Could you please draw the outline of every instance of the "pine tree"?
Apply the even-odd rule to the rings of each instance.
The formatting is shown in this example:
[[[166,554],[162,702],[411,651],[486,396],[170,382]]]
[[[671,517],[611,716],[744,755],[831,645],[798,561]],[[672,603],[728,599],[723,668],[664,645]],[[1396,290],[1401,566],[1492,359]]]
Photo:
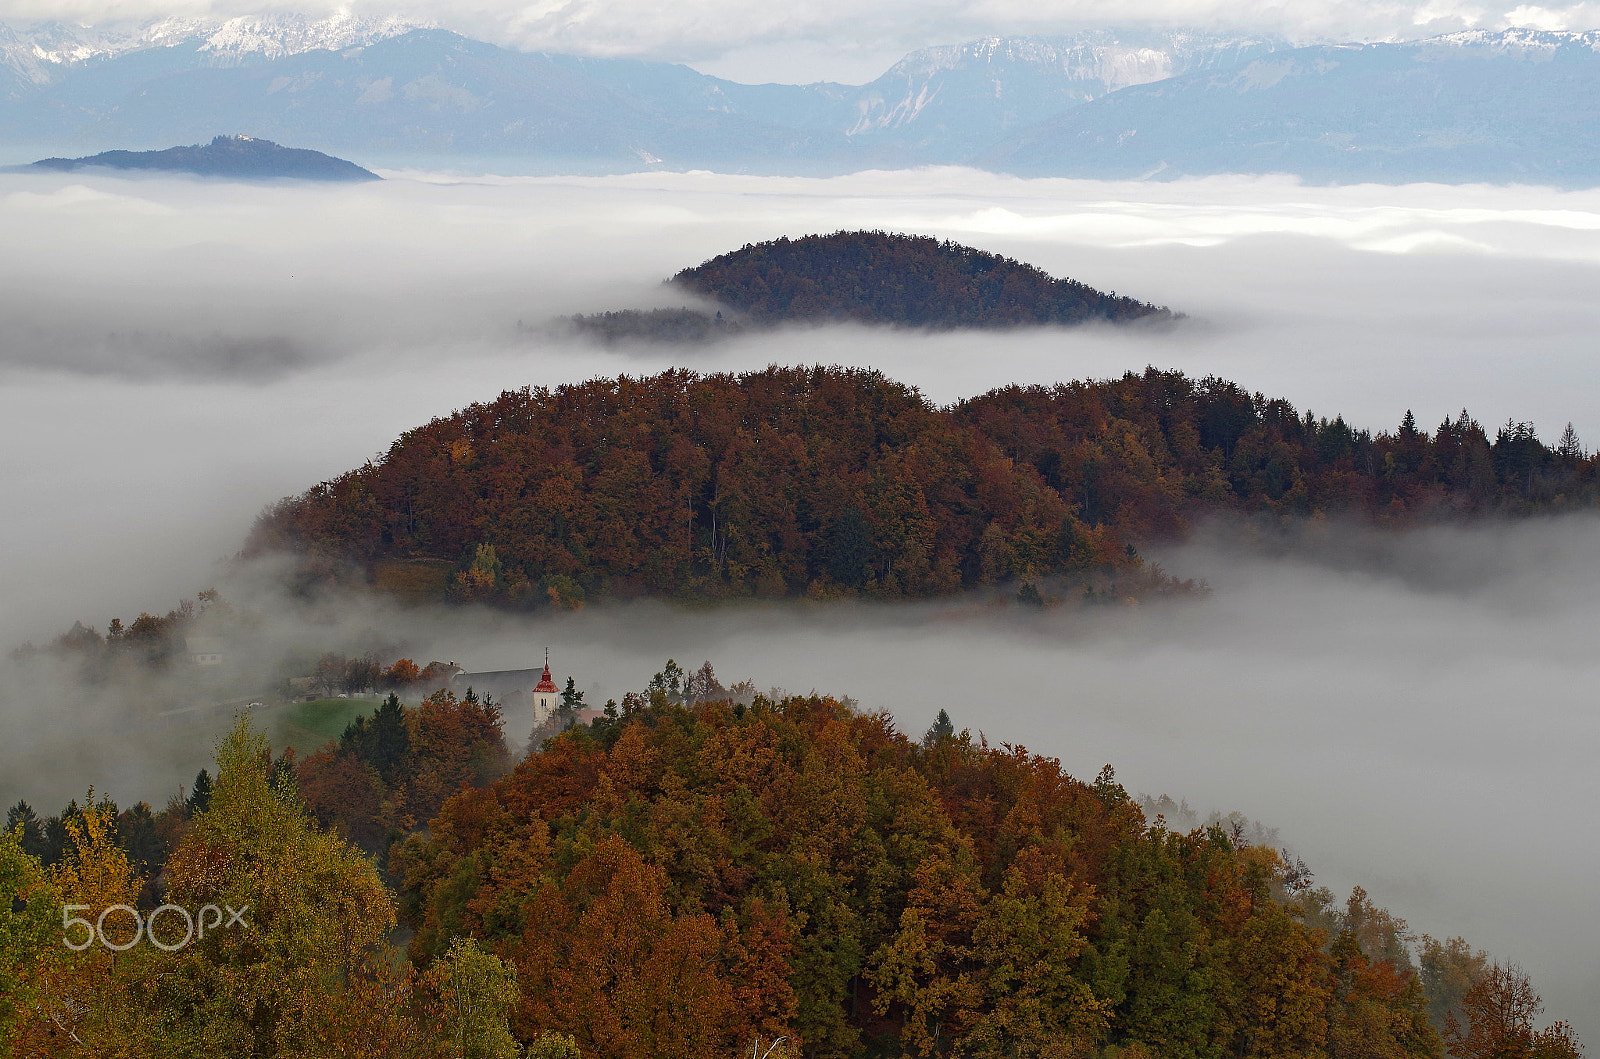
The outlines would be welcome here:
[[[1564,459],[1573,460],[1581,460],[1586,457],[1586,453],[1576,432],[1571,421],[1566,426],[1558,441],[1556,448],[1557,455]]]
[[[42,857],[46,847],[42,824],[33,808],[24,800],[20,800],[8,809],[3,830],[8,833],[20,829],[18,840],[23,851],[31,857]]]
[[[393,786],[401,777],[409,763],[411,755],[410,737],[405,722],[405,711],[397,696],[391,693],[374,713],[372,720],[370,761],[386,784]]]
[[[213,789],[212,780],[207,770],[202,768],[196,776],[191,792],[186,801],[185,805],[191,817],[197,814],[206,812],[209,807]]]

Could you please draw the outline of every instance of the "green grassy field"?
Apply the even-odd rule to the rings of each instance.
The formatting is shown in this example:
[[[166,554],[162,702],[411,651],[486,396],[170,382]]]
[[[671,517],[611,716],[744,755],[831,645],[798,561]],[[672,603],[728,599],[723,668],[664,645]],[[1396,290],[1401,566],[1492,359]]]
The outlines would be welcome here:
[[[302,756],[312,753],[330,741],[336,741],[350,722],[358,715],[369,714],[378,706],[376,702],[357,699],[327,698],[292,704],[270,711],[270,738],[275,749],[291,746]]]

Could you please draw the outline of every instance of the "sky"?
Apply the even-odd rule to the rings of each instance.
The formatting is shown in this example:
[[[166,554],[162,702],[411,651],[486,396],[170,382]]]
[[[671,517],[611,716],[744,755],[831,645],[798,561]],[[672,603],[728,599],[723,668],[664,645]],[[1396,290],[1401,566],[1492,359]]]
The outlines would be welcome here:
[[[448,0],[378,0],[374,2],[307,0],[292,9],[312,14],[350,13],[369,18],[399,17],[433,24],[512,47],[613,56],[633,56],[688,63],[704,72],[748,83],[834,81],[857,84],[872,80],[910,50],[989,36],[1061,33],[1086,26],[1179,25],[1258,34],[1274,34],[1305,42],[1408,38],[1465,29],[1522,26],[1545,29],[1585,29],[1600,26],[1600,2],[1520,4],[1507,0],[1123,0],[1113,5],[1101,0],[807,0],[778,4],[757,0],[696,0],[692,3],[663,4],[648,0]],[[165,17],[229,17],[273,10],[257,0],[2,0],[0,20],[68,19],[86,23]]]
[[[402,431],[509,388],[663,370],[737,371],[815,362],[878,367],[942,405],[999,385],[1113,376],[1149,365],[1223,377],[1369,430],[1393,429],[1409,408],[1426,428],[1465,408],[1488,426],[1529,419],[1547,441],[1570,421],[1590,449],[1600,442],[1600,391],[1592,382],[1600,312],[1600,193],[1481,187],[1303,187],[1285,178],[1217,178],[1160,184],[1027,180],[947,169],[815,179],[653,173],[593,178],[488,178],[394,171],[384,183],[341,187],[251,187],[166,178],[0,175],[0,592],[0,648],[166,608],[212,584],[263,614],[262,642],[320,650],[365,641],[486,670],[534,664],[542,647],[598,701],[641,685],[666,659],[714,661],[725,680],[849,695],[920,733],[941,705],[961,724],[1055,757],[1083,777],[1110,761],[1129,789],[1249,815],[1276,829],[1336,891],[1359,883],[1417,930],[1467,939],[1526,966],[1552,1010],[1600,1040],[1600,914],[1590,896],[1600,857],[1586,836],[1596,796],[1593,630],[1600,621],[1600,520],[1570,518],[1386,536],[1327,522],[1284,541],[1217,524],[1157,556],[1170,571],[1210,582],[1209,598],[1181,606],[1018,617],[961,602],[909,608],[793,607],[683,614],[652,605],[591,607],[577,616],[519,619],[481,611],[402,612],[373,599],[343,599],[311,613],[278,600],[255,572],[228,565],[261,508],[380,455]],[[1187,313],[1171,331],[1092,328],[970,336],[831,327],[750,337],[708,348],[594,347],[546,325],[561,314],[678,303],[661,280],[746,241],[863,226],[947,237]],[[27,795],[49,810],[93,782],[120,800],[162,800],[201,765],[223,710],[136,724],[86,688],[0,681],[0,801]]]

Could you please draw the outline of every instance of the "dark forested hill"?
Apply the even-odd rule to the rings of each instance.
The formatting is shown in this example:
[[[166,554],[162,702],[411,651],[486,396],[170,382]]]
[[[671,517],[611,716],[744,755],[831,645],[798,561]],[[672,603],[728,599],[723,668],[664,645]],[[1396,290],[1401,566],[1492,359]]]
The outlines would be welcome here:
[[[572,606],[588,598],[650,594],[687,598],[859,594],[888,598],[925,597],[970,587],[1137,566],[1139,542],[1179,537],[1198,514],[1226,510],[1286,518],[1342,512],[1385,522],[1441,514],[1554,510],[1595,503],[1597,464],[1570,433],[1551,449],[1525,424],[1508,424],[1492,439],[1465,412],[1428,433],[1408,418],[1392,433],[1371,434],[1219,380],[1151,370],[1113,380],[997,390],[943,410],[875,371],[774,367],[750,374],[701,376],[685,371],[510,392],[404,434],[380,460],[283,502],[258,522],[249,548],[299,550],[316,576],[371,576],[382,586],[415,595]]]
[[[859,230],[752,244],[679,273],[672,282],[725,304],[759,322],[842,320],[939,329],[1064,324],[1172,316],[1167,310],[1129,298],[1103,293],[1071,279],[1055,279],[1032,265],[932,237]]]
[[[285,147],[267,140],[243,136],[217,136],[208,144],[176,147],[155,151],[134,151],[116,150],[79,158],[49,158],[33,163],[33,168],[60,171],[97,167],[117,169],[183,172],[199,175],[254,180],[284,178],[329,181],[370,181],[382,179],[375,174],[351,162],[312,150]]]

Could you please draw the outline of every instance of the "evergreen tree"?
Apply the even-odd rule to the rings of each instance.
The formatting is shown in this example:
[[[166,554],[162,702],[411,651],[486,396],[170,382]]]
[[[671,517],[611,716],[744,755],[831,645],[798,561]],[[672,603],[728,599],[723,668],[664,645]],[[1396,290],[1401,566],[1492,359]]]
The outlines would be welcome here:
[[[835,583],[859,588],[870,576],[869,566],[873,558],[871,532],[860,509],[852,506],[845,509],[834,521],[827,540],[825,570]]]
[[[4,828],[5,832],[19,831],[18,840],[22,851],[30,856],[42,859],[47,847],[42,823],[29,803],[24,800],[20,800],[8,809]]]
[[[71,848],[72,843],[70,829],[74,821],[81,816],[82,811],[75,799],[71,799],[60,814],[47,818],[42,825],[44,849],[40,857],[42,863],[47,867],[53,867],[65,857]]]
[[[663,670],[655,674],[647,686],[646,696],[653,705],[680,703],[683,697],[683,684],[686,672],[670,657]]]
[[[411,737],[405,727],[405,710],[397,694],[390,694],[372,714],[370,743],[365,757],[386,783],[393,786],[411,761]]]
[[[206,769],[202,768],[197,775],[185,805],[190,817],[208,811],[213,791],[213,784],[211,776]]]
[[[1566,426],[1556,446],[1556,454],[1564,460],[1581,460],[1586,457],[1586,453],[1576,432],[1571,421]]]
[[[140,875],[148,876],[158,871],[166,859],[166,843],[162,838],[150,805],[146,802],[140,801],[120,814],[116,821],[118,843]]]

